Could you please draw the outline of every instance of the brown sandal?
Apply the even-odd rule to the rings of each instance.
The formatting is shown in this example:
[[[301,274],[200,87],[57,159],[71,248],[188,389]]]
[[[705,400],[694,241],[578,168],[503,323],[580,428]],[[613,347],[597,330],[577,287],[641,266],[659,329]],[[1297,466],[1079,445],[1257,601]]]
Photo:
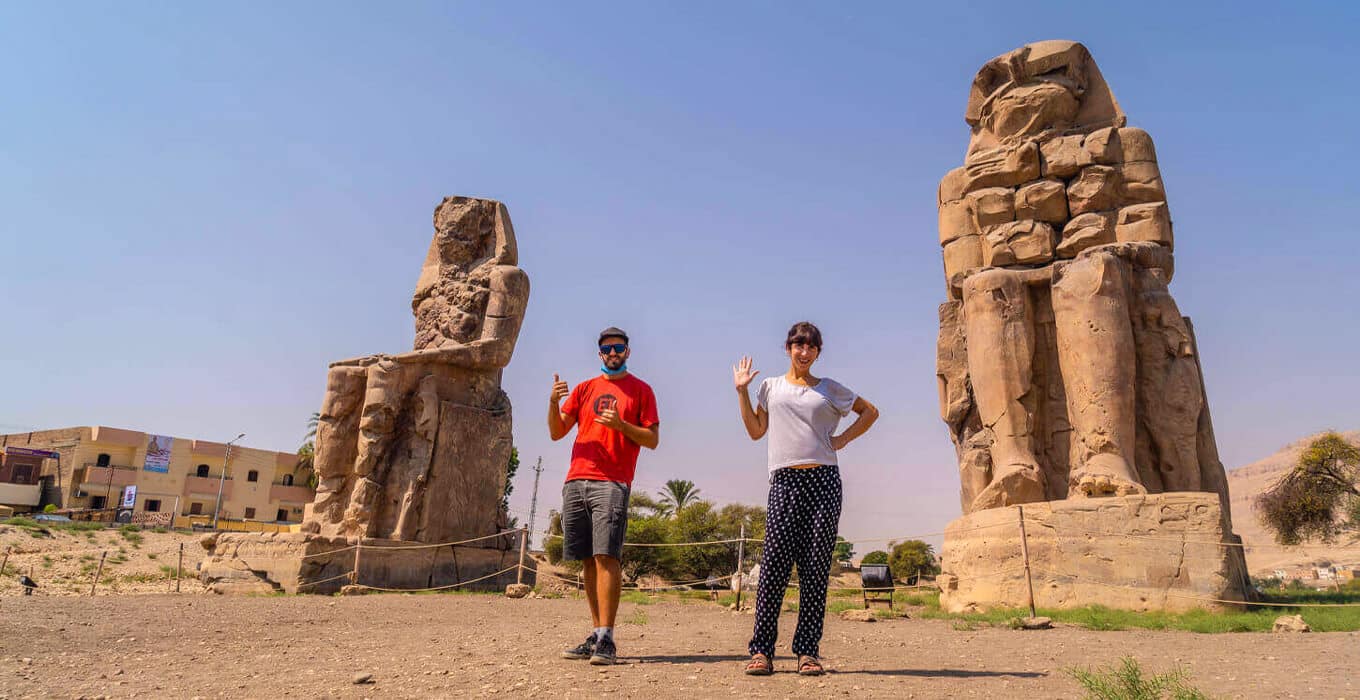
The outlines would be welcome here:
[[[755,653],[747,663],[744,671],[746,675],[761,676],[767,676],[773,674],[773,665],[771,659],[763,653]]]
[[[804,676],[819,676],[824,674],[825,670],[821,663],[817,657],[806,655],[799,656],[798,674]]]

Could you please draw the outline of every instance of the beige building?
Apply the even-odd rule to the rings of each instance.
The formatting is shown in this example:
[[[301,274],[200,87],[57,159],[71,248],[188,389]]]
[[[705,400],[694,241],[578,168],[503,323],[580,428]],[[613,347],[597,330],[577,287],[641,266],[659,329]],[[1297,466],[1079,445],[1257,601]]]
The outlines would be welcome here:
[[[158,435],[103,426],[83,427],[0,435],[0,449],[5,461],[0,463],[0,477],[18,474],[41,490],[40,504],[56,503],[60,508],[118,508],[129,486],[135,487],[133,513],[173,513],[185,516],[199,515],[211,518],[221,488],[221,518],[263,522],[300,522],[304,505],[311,502],[315,492],[307,486],[311,471],[299,467],[296,454],[231,445],[229,459],[226,443]],[[10,504],[18,511],[36,509],[37,503]],[[56,452],[57,458],[34,456],[34,452]]]

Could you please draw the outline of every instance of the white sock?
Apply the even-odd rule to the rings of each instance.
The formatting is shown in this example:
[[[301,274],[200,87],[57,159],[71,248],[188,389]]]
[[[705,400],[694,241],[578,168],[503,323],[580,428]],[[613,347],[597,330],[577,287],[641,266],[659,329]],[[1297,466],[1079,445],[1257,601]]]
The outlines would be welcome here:
[[[612,627],[597,627],[595,630],[595,638],[597,643],[601,641],[606,637],[612,638]]]

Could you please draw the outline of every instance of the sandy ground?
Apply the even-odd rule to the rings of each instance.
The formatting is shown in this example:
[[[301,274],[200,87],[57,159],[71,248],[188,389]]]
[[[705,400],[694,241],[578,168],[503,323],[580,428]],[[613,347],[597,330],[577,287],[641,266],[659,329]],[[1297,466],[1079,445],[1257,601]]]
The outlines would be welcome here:
[[[1360,698],[1360,633],[1288,635],[1258,634],[1199,635],[1180,632],[1095,632],[1072,627],[1032,632],[993,628],[957,631],[948,621],[901,619],[866,624],[828,619],[822,651],[833,673],[818,679],[792,674],[793,659],[781,655],[774,677],[749,678],[738,672],[752,618],[705,603],[623,604],[618,631],[622,665],[601,668],[558,658],[558,651],[579,641],[586,631],[584,602],[576,599],[509,599],[492,595],[391,595],[360,597],[220,597],[209,594],[0,598],[0,698],[108,696],[197,697],[519,697],[646,696],[650,698],[838,696],[907,697],[1078,697],[1081,691],[1062,669],[1075,665],[1108,664],[1129,653],[1151,672],[1184,665],[1196,685],[1220,698]],[[780,624],[787,640],[794,620],[791,613]],[[373,674],[370,683],[354,684],[358,674]]]

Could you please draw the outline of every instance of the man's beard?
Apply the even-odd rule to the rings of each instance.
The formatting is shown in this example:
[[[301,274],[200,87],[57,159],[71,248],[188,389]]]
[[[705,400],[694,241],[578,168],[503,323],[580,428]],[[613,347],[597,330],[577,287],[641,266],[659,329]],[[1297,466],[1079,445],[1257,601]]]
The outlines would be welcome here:
[[[605,366],[612,370],[616,370],[624,365],[625,360],[622,356],[612,355],[603,361]]]

